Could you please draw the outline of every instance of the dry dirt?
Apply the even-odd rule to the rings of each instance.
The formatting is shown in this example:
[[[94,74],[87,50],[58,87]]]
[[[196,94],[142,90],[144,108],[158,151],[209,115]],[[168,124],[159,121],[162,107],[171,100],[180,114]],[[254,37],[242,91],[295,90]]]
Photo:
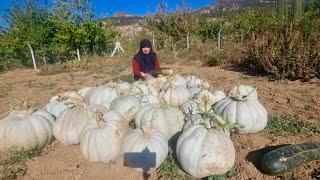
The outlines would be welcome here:
[[[216,68],[176,65],[170,65],[180,73],[185,74],[194,74],[208,81],[215,89],[227,91],[233,86],[239,84],[246,84],[257,87],[260,101],[266,108],[270,116],[280,116],[286,114],[295,115],[301,120],[315,124],[320,126],[320,80],[311,80],[310,82],[290,81],[285,80],[281,81],[269,81],[264,77],[253,77],[237,72]],[[33,99],[37,99],[42,107],[47,103],[51,96],[69,90],[79,89],[86,86],[95,86],[111,79],[112,75],[89,70],[87,71],[73,72],[47,76],[39,76],[31,70],[19,69],[0,75],[0,115],[5,115],[10,109],[10,105],[13,101],[27,97]],[[143,179],[142,174],[138,173],[131,169],[123,166],[121,159],[112,164],[95,164],[87,162],[81,155],[79,150],[79,146],[64,146],[55,140],[51,145],[44,150],[44,155],[32,159],[27,162],[28,170],[25,176],[21,177],[23,179]],[[237,175],[234,179],[277,179],[277,177],[267,176],[259,172],[251,161],[256,157],[256,151],[267,146],[274,146],[284,144],[294,144],[306,142],[320,142],[320,134],[316,134],[310,133],[296,136],[276,137],[270,135],[265,131],[256,134],[242,135],[233,135],[232,139],[236,148],[236,163],[235,167]],[[288,177],[295,177],[298,179],[312,179],[311,173],[320,172],[320,161],[315,161],[299,167],[292,172]],[[131,74],[131,69],[124,70],[121,74]],[[152,179],[157,179],[156,174],[152,172]]]

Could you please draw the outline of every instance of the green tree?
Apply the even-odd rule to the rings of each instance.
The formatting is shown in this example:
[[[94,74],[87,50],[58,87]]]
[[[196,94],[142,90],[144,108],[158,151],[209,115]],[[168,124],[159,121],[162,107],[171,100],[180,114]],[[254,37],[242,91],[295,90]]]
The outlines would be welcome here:
[[[39,6],[37,1],[24,1],[26,4],[20,5],[14,0],[12,7],[6,10],[4,17],[8,25],[8,30],[4,34],[2,43],[5,47],[7,43],[11,44],[11,47],[8,47],[6,54],[15,59],[20,59],[20,63],[27,66],[31,64],[27,44],[31,44],[34,49],[41,49],[39,48],[50,42],[50,37],[52,37],[54,33],[52,31],[54,25],[48,23],[48,19],[50,16],[49,12],[46,9]]]
[[[0,35],[0,71],[5,70],[17,66],[28,66],[32,65],[30,53],[27,45],[30,44],[35,52],[37,64],[46,63],[53,63],[61,61],[67,61],[76,57],[76,48],[82,48],[88,54],[96,53],[101,54],[107,50],[110,46],[117,33],[113,28],[112,24],[108,23],[104,26],[100,23],[92,19],[92,7],[89,1],[85,0],[78,1],[74,0],[73,1],[57,0],[51,10],[47,9],[42,0],[25,0],[22,5],[13,0],[12,6],[7,10],[3,17],[8,25],[8,28],[1,28]]]
[[[93,16],[93,6],[90,0],[54,0],[54,6],[53,10],[54,14],[55,15],[62,19],[66,21],[70,21],[75,24],[80,25],[87,21],[88,21],[92,20]]]

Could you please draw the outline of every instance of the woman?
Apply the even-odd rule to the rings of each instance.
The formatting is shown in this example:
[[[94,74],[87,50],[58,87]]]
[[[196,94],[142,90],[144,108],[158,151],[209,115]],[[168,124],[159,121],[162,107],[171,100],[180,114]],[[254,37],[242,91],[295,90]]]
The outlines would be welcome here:
[[[150,78],[153,76],[156,76],[156,70],[160,68],[160,64],[159,59],[155,52],[153,52],[151,41],[147,39],[143,39],[140,43],[140,48],[139,52],[135,55],[132,61],[132,65],[133,69],[134,77],[135,80],[139,80],[142,79],[142,80]]]

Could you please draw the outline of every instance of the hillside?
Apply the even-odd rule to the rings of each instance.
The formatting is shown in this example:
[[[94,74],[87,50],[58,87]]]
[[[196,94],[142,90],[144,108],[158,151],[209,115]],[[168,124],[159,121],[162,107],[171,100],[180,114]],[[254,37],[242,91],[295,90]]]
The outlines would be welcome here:
[[[250,1],[246,0],[220,0],[200,9],[192,11],[191,13],[197,13],[201,15],[218,15],[222,12],[242,11],[243,10],[250,8],[257,8],[274,7],[275,0],[254,0]],[[128,25],[140,23],[146,20],[146,16],[137,16],[124,12],[119,12],[114,15],[114,16],[101,19],[101,21],[105,21],[110,20],[112,21],[114,25],[119,26],[128,26]]]
[[[112,17],[101,19],[101,21],[104,21],[111,20],[115,26],[120,26],[133,24],[141,22],[146,18],[142,16],[126,16],[124,17]]]
[[[244,0],[218,0],[217,2],[209,5],[197,11],[198,13],[203,14],[219,14],[222,10],[222,12],[239,11],[250,8],[256,8],[269,7],[274,5],[275,1],[271,0],[250,0],[252,1]]]

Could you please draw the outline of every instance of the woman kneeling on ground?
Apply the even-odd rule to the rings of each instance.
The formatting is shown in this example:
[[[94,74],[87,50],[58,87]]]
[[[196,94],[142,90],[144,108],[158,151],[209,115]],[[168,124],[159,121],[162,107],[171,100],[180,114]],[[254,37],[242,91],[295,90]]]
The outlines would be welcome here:
[[[139,51],[134,57],[132,61],[132,65],[133,69],[134,77],[135,80],[144,80],[149,78],[156,77],[156,70],[160,69],[160,62],[158,57],[156,53],[153,51],[151,41],[147,39],[143,39],[140,43],[140,47]]]

